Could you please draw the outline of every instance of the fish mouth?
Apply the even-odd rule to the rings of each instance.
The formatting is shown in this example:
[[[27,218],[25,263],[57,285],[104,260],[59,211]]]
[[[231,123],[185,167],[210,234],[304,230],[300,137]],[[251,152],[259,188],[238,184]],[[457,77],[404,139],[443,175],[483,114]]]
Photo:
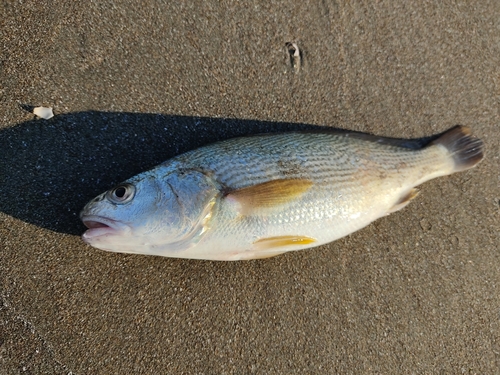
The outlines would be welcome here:
[[[86,242],[87,242],[97,237],[116,234],[128,227],[124,224],[115,220],[99,216],[91,215],[86,216],[82,216],[81,219],[84,225],[88,228],[81,237]]]

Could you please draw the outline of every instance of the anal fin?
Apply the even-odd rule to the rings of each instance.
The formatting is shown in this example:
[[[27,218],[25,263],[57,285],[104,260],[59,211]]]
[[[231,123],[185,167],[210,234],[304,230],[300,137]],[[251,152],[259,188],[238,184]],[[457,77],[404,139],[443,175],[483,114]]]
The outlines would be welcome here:
[[[412,188],[407,194],[403,195],[397,203],[389,210],[388,210],[387,214],[389,214],[400,210],[410,203],[410,201],[414,199],[419,194],[419,190],[416,188]]]

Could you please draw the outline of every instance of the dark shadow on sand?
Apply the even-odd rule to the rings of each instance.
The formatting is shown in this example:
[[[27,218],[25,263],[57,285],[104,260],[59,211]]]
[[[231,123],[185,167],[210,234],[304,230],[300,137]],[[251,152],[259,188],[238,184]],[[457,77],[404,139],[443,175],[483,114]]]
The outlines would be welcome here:
[[[0,131],[0,211],[29,223],[58,232],[80,235],[85,229],[78,216],[80,211],[89,200],[122,181],[186,151],[221,140],[252,134],[302,130],[315,131],[332,131],[356,133],[363,138],[366,134],[338,128],[295,123],[284,123],[249,120],[134,113],[89,111],[58,115],[49,120],[34,119]],[[411,140],[394,140],[399,147],[419,148],[440,135]],[[371,140],[393,143],[391,139],[369,136]]]
[[[88,111],[58,115],[49,120],[34,119],[0,131],[0,211],[29,223],[55,231],[71,234],[81,234],[85,229],[78,218],[78,214],[87,201],[118,183],[140,172],[150,168],[176,155],[201,146],[232,137],[259,133],[317,129],[315,125],[280,123],[250,120],[196,117],[154,114],[103,112]]]

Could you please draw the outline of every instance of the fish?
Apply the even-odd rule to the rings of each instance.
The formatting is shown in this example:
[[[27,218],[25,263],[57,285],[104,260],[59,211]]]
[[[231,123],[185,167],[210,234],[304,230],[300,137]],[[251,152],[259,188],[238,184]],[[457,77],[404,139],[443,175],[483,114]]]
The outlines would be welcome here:
[[[362,133],[336,130],[301,131],[261,134],[225,140],[184,153],[133,177],[94,198],[81,211],[80,218],[87,229],[82,236],[83,241],[96,248],[113,252],[143,254],[181,258],[227,261],[269,258],[283,253],[315,247],[329,243],[363,228],[377,219],[403,208],[418,195],[417,186],[431,179],[470,169],[484,158],[484,143],[473,136],[469,127],[457,125],[442,134],[419,140],[388,138]]]

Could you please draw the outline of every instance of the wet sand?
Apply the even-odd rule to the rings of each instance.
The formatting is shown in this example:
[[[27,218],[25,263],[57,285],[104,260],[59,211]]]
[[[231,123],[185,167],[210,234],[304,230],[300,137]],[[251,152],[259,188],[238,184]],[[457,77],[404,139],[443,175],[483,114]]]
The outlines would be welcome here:
[[[496,1],[450,5],[423,4],[296,2],[200,2],[164,4],[150,0],[113,5],[63,1],[55,5],[46,1],[2,2],[3,22],[0,49],[0,374],[306,374],[496,373],[500,367],[500,162],[499,102],[500,88],[500,3]],[[188,149],[237,135],[318,126],[327,126],[397,137],[422,137],[442,132],[456,124],[468,125],[485,141],[487,158],[476,169],[423,184],[420,196],[405,209],[380,220],[358,232],[326,246],[264,260],[232,263],[184,260],[108,253],[89,247],[78,237],[85,229],[76,216],[86,201],[123,179]],[[52,120],[35,119],[18,104],[52,106],[56,115]],[[299,72],[292,67],[285,43],[296,42],[303,56]]]

